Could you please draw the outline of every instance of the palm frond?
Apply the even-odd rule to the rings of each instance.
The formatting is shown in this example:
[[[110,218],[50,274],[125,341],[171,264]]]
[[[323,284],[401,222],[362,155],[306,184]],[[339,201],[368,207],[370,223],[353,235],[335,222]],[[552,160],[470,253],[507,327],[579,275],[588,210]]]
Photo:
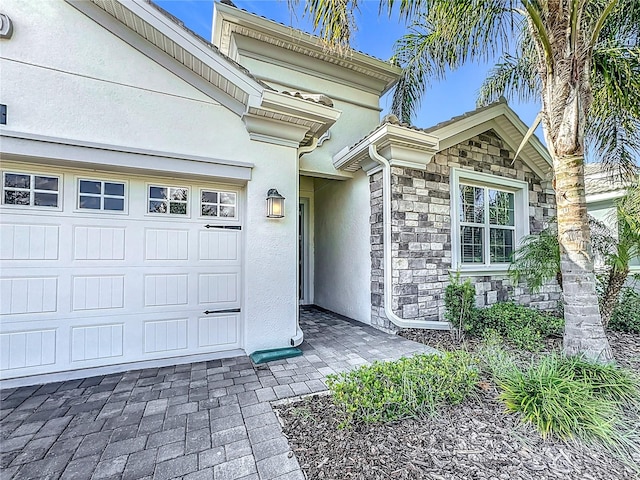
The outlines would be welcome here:
[[[540,89],[540,81],[534,63],[530,57],[519,56],[515,57],[508,54],[501,59],[501,62],[495,65],[481,86],[479,92],[476,105],[481,106],[487,105],[496,101],[503,96],[510,101],[516,99],[522,102],[528,102],[539,99]]]
[[[557,234],[557,225],[553,224],[548,228],[542,231],[537,235],[530,235],[524,238],[521,244],[514,253],[508,272],[509,276],[516,285],[523,279],[531,291],[536,292],[552,279],[558,278],[560,271],[560,252]]]
[[[520,29],[520,19],[515,20],[512,0],[461,0],[450,2],[430,0],[422,2],[423,6],[422,11],[414,18],[415,22],[408,34],[404,36],[396,43],[394,59],[405,71],[399,85],[394,94],[394,113],[405,121],[409,120],[416,110],[423,92],[429,86],[429,82],[444,77],[447,71],[454,70],[468,61],[486,61],[508,51],[513,32]]]
[[[606,44],[601,45],[593,52],[593,67],[592,82],[593,100],[588,115],[586,136],[588,153],[593,156],[610,170],[615,168],[623,175],[634,175],[637,170],[636,156],[640,153],[640,47],[630,48],[620,45],[613,40]]]

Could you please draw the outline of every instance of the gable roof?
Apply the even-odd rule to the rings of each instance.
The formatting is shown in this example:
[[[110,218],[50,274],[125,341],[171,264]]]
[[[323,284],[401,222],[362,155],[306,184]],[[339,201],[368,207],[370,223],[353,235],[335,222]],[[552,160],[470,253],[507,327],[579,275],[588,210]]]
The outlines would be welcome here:
[[[278,137],[277,129],[271,129],[271,134],[265,134],[265,118],[289,128],[288,137],[283,144],[291,146],[310,143],[314,137],[319,137],[336,121],[340,112],[332,108],[330,99],[304,96],[298,93],[280,93],[254,77],[248,70],[221,52],[218,48],[187,28],[181,21],[148,0],[64,0],[128,44],[243,118],[252,138],[268,141]],[[262,132],[253,136],[252,128],[259,128]],[[262,117],[259,127],[255,117]]]
[[[369,143],[384,142],[401,142],[407,148],[413,148],[422,152],[424,164],[428,163],[435,154],[487,131],[493,129],[513,151],[517,150],[528,130],[527,126],[509,106],[505,99],[457,116],[428,128],[424,129],[400,122],[396,117],[391,115],[384,118],[380,126],[354,145],[343,150],[334,156],[334,166],[338,169],[354,172],[368,161],[367,147]],[[541,179],[548,179],[552,170],[552,161],[547,149],[534,134],[520,152],[520,157]]]

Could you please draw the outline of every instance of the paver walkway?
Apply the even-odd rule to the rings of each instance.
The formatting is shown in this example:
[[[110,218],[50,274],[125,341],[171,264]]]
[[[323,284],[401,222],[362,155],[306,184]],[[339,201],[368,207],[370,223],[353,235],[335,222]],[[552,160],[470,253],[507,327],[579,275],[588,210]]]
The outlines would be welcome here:
[[[303,480],[304,476],[271,407],[271,401],[325,390],[324,378],[327,374],[344,370],[379,359],[393,359],[419,352],[432,351],[427,347],[314,308],[301,310],[301,327],[305,333],[304,356],[254,367],[248,357],[242,357],[135,371],[1,391],[0,418],[0,464],[2,479],[183,479]]]

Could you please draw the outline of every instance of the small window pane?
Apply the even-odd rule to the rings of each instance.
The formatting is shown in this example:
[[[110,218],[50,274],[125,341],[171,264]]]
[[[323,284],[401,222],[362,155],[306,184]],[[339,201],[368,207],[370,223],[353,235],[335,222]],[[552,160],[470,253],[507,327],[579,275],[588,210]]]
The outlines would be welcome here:
[[[58,203],[58,193],[40,193],[36,192],[34,195],[34,205],[38,206],[57,207]]]
[[[30,205],[30,193],[23,191],[16,191],[6,190],[4,194],[4,204],[21,205]]]
[[[231,205],[235,205],[236,201],[236,195],[233,193],[220,192],[220,203],[223,204]]]
[[[202,216],[218,216],[218,207],[214,205],[209,205],[203,204],[202,207]]]
[[[155,187],[151,186],[149,190],[149,197],[155,199],[167,199],[168,191],[167,193],[168,188],[159,187]]]
[[[105,197],[104,200],[104,210],[117,211],[124,211],[124,199],[118,198],[111,198]]]
[[[483,252],[483,233],[484,229],[480,227],[462,226],[460,231],[461,233],[461,254],[463,263],[484,263]]]
[[[30,188],[30,175],[26,175],[7,173],[5,177],[4,183],[5,187],[22,188],[26,188],[26,189]]]
[[[171,200],[187,201],[187,189],[171,188]]]
[[[80,197],[79,208],[84,209],[93,209],[100,210],[100,197],[89,196],[85,196],[81,195]]]
[[[490,258],[491,262],[502,263],[506,263],[510,262],[514,247],[513,236],[513,230],[492,228],[490,231]]]
[[[201,197],[201,201],[205,203],[217,203],[218,201],[218,193],[216,192],[206,191],[202,191]]]
[[[92,181],[80,180],[80,193],[95,194],[101,194],[101,182],[97,181]]]
[[[484,189],[480,187],[476,187],[467,185],[460,185],[460,204],[461,208],[460,215],[460,220],[464,222],[479,223],[484,223]]]
[[[173,214],[186,214],[187,212],[187,207],[186,203],[177,203],[171,202],[170,205],[170,213]]]
[[[35,190],[45,190],[58,191],[58,178],[54,177],[35,176]]]
[[[167,202],[157,201],[153,201],[153,200],[149,202],[149,213],[166,213],[167,211]]]
[[[494,225],[514,226],[514,194],[507,192],[493,190],[489,190],[489,209],[490,223]]]
[[[235,217],[235,207],[229,206],[220,206],[220,217],[231,217],[231,218]]]
[[[105,182],[104,185],[104,195],[124,196],[124,192],[125,186],[123,183],[117,183]]]

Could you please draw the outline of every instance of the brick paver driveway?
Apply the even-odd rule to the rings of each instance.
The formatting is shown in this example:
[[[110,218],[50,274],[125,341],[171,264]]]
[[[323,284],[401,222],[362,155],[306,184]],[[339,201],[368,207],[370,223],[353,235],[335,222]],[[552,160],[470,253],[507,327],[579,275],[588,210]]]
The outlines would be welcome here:
[[[284,435],[269,402],[289,397],[326,390],[323,379],[327,374],[348,369],[378,359],[392,359],[418,352],[432,351],[427,347],[392,335],[388,335],[331,313],[309,308],[301,311],[301,325],[305,333],[304,356],[257,367],[244,357],[141,370],[71,381],[1,391],[0,420],[0,464],[2,478],[63,479],[239,479],[284,480],[305,479]]]

